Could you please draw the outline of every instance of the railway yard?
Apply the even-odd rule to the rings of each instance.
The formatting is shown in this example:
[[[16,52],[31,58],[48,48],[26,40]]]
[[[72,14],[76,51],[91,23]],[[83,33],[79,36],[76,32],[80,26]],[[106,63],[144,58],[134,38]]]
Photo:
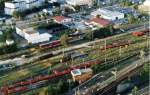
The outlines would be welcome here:
[[[150,0],[0,0],[0,95],[150,95],[148,90],[150,89],[149,83],[150,59],[150,21],[150,10],[148,10],[150,4]]]
[[[5,95],[33,95],[37,93],[43,89],[47,89],[49,84],[53,83],[54,84],[58,82],[60,80],[66,80],[71,79],[71,75],[70,72],[75,69],[88,68],[92,68],[94,72],[94,74],[102,73],[103,72],[100,68],[95,70],[93,67],[95,65],[105,66],[104,71],[106,70],[112,69],[115,66],[120,65],[118,64],[125,65],[120,63],[124,60],[126,61],[129,59],[133,58],[138,58],[138,55],[139,57],[141,51],[148,52],[149,50],[149,42],[148,31],[150,30],[145,30],[140,32],[142,32],[143,33],[138,33],[134,31],[115,36],[113,36],[106,38],[89,42],[84,43],[79,45],[71,46],[65,47],[67,48],[62,48],[59,41],[52,42],[45,45],[26,50],[22,50],[22,52],[16,53],[14,58],[13,56],[12,59],[18,58],[20,56],[21,63],[18,65],[15,63],[8,65],[6,65],[6,70],[1,70],[0,78],[0,82],[1,92]],[[11,56],[11,53],[10,55],[6,55],[0,56],[0,58],[4,60]],[[7,66],[9,66],[8,70]]]

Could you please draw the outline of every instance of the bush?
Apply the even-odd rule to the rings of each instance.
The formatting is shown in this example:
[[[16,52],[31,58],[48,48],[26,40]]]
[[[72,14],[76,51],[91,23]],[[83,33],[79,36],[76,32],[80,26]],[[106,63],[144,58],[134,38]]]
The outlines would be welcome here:
[[[18,50],[17,45],[18,44],[13,44],[8,46],[6,45],[2,47],[0,47],[0,55],[14,52]]]
[[[38,25],[37,25],[36,29],[50,29],[58,27],[61,27],[63,25],[52,22],[47,23],[49,24],[46,23],[42,23]]]
[[[96,38],[104,38],[112,35],[114,30],[112,26],[113,25],[109,25],[109,26],[102,28],[99,29],[94,31],[89,31],[85,33],[85,39],[90,40],[92,40]]]

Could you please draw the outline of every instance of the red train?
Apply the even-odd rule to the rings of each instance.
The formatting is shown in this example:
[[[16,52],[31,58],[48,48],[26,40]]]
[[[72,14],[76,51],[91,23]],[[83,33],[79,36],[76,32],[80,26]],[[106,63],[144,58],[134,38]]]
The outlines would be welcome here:
[[[62,76],[66,74],[68,74],[72,71],[71,70],[80,68],[89,67],[93,64],[98,64],[103,63],[98,59],[93,59],[95,60],[91,60],[81,64],[80,65],[72,66],[69,68],[65,70],[60,72],[61,71],[55,71],[55,73],[54,74],[41,77],[39,76],[33,79],[25,81],[19,82],[9,86],[1,88],[1,92],[5,95],[8,95],[10,93],[14,93],[27,90],[31,89],[27,87],[29,86],[29,85],[38,83],[38,82],[47,80],[58,77],[58,76]],[[118,47],[128,45],[132,44],[131,43],[131,41],[129,40],[125,41],[117,41],[111,44],[107,45],[106,46],[106,49],[115,48],[113,47]],[[60,41],[58,40],[45,44],[41,44],[40,47],[43,48],[48,48],[55,47],[59,45],[60,45]],[[104,50],[105,48],[105,47],[102,47],[101,50]],[[145,29],[144,33],[146,33],[150,31],[146,31]]]
[[[88,61],[84,63],[80,63],[82,64],[76,66],[72,66],[69,68],[61,72],[57,71],[58,72],[50,75],[48,75],[41,77],[39,76],[33,79],[25,81],[19,82],[13,85],[1,88],[1,92],[5,95],[7,95],[11,93],[16,93],[22,91],[30,90],[31,89],[27,87],[33,84],[35,84],[41,81],[45,81],[50,79],[55,78],[59,76],[64,76],[62,75],[70,74],[71,70],[76,69],[87,67],[89,67],[93,64],[98,64],[103,63],[98,59],[93,59],[95,60]]]
[[[121,45],[121,47],[132,44],[132,41],[128,40],[119,40],[117,41],[116,41],[111,44],[106,45],[106,49],[115,48],[116,47],[120,47]],[[105,46],[104,45],[101,49],[100,47],[101,50],[105,50]]]
[[[132,33],[133,36],[142,36],[149,32],[149,29],[147,29],[145,30],[133,32]]]
[[[39,48],[44,49],[53,48],[61,45],[61,41],[59,40],[54,40],[54,41],[46,43],[41,44],[40,43]],[[70,37],[66,40],[70,41],[75,40],[71,37]]]
[[[44,48],[44,49],[56,47],[61,45],[61,41],[60,40],[56,40],[48,43],[40,44],[39,46],[40,48]]]

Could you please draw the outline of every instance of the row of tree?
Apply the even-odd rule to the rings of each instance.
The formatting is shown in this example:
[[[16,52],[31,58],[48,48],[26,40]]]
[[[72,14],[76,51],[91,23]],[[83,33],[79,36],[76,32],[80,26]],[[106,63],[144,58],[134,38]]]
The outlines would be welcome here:
[[[0,49],[0,55],[3,54],[5,54],[17,51],[18,50],[17,45],[15,42],[14,44],[10,45],[6,45],[6,44],[1,46]],[[6,29],[3,33],[3,34],[0,38],[2,39],[0,39],[4,44],[6,41],[7,40],[14,40],[13,31],[15,31],[11,28]]]
[[[48,23],[41,23],[35,26],[37,27],[34,28],[39,29],[53,29],[59,27],[63,27],[63,25],[55,23],[55,22],[52,21]]]
[[[97,29],[99,30],[89,31],[85,33],[85,39],[90,40],[94,40],[94,38],[103,38],[113,35],[113,32],[114,30],[112,25],[110,25],[108,26],[103,28]]]
[[[6,45],[2,47],[0,47],[0,55],[14,52],[18,50],[17,45],[16,43],[11,45]]]
[[[64,81],[60,80],[57,84],[53,84],[49,85],[47,89],[44,91],[44,95],[61,95],[66,92],[70,89],[71,89],[79,84],[76,82],[70,81],[72,80],[68,81]],[[43,91],[42,90],[42,92],[43,92]]]

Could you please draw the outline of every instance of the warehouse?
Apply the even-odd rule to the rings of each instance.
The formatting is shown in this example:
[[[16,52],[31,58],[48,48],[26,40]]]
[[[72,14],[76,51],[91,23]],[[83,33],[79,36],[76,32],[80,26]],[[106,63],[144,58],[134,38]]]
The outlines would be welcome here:
[[[124,14],[117,11],[114,11],[108,10],[104,8],[101,8],[91,13],[91,15],[96,17],[98,15],[102,18],[112,21],[119,19],[123,19],[124,18]]]
[[[145,0],[145,2],[143,2],[143,4],[139,6],[139,8],[140,10],[150,14],[150,0]]]
[[[67,4],[70,5],[75,6],[80,5],[78,6],[83,5],[90,5],[88,6],[92,5],[92,0],[66,0]]]
[[[23,27],[19,26],[17,27],[16,28],[16,33],[22,37],[27,40],[28,43],[30,43],[34,44],[42,42],[49,41],[52,36],[53,35],[51,35],[47,33],[41,33],[41,34],[37,31],[35,30],[31,27],[25,27],[21,26]]]

